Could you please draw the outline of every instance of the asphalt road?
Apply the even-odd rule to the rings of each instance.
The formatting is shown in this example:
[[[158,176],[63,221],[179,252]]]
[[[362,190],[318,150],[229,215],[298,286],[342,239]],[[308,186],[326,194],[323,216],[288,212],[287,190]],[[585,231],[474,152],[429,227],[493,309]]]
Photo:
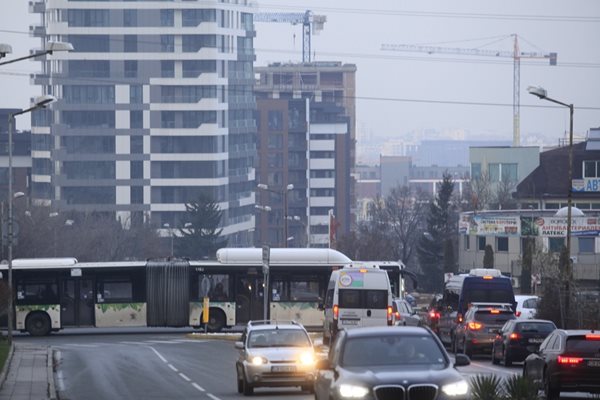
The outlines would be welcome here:
[[[128,399],[201,399],[220,400],[245,398],[236,391],[235,363],[238,353],[232,341],[216,340],[199,340],[187,338],[188,329],[155,329],[105,330],[92,329],[88,330],[68,330],[43,338],[20,336],[15,340],[48,344],[55,349],[57,363],[56,383],[62,400],[93,399],[101,400]],[[509,368],[492,365],[488,357],[475,357],[469,366],[458,369],[466,377],[482,374],[494,374],[502,378],[521,373],[522,366],[518,364]],[[271,389],[257,388],[253,399],[314,399],[312,395],[301,392],[299,388]],[[581,396],[563,398],[582,398]]]

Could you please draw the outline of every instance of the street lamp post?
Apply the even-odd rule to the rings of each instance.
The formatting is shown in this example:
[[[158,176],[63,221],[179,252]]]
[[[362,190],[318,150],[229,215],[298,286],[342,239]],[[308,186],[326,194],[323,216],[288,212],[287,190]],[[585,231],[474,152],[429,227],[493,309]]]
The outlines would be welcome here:
[[[281,195],[283,198],[283,224],[284,232],[283,243],[283,247],[287,247],[288,227],[288,192],[294,189],[294,184],[288,184],[284,189],[278,190],[271,189],[265,184],[259,184],[256,186],[260,189]],[[258,208],[262,206],[258,206]]]
[[[547,96],[547,92],[544,88],[531,86],[527,88],[529,93],[543,100],[546,100],[565,107],[569,108],[570,114],[569,142],[568,163],[568,174],[567,213],[566,251],[567,250],[568,257],[566,269],[566,293],[565,307],[568,313],[570,302],[570,286],[573,280],[573,274],[571,260],[571,239],[572,217],[572,200],[573,148],[573,128],[574,106],[573,104],[568,104],[554,99]]]
[[[8,235],[8,287],[9,291],[8,310],[8,325],[7,336],[9,347],[12,343],[13,305],[12,280],[13,242],[13,156],[13,133],[16,116],[31,112],[39,108],[43,108],[50,103],[56,100],[53,96],[47,95],[36,98],[33,106],[29,108],[13,113],[9,114],[8,119],[8,227],[7,231]]]
[[[52,55],[56,51],[61,52],[68,51],[73,51],[74,49],[71,43],[65,42],[48,42],[46,45],[46,50],[38,51],[32,54],[14,59],[2,62],[0,62],[0,66],[13,63],[24,60],[42,56],[47,55]],[[10,46],[5,44],[0,44],[0,59],[6,54],[12,52]]]

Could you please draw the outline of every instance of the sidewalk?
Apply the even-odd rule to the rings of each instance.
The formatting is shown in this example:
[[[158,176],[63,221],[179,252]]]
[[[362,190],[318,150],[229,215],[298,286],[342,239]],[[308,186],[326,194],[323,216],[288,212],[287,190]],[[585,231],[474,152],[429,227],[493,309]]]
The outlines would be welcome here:
[[[51,353],[47,346],[39,346],[28,344],[24,344],[14,343],[14,353],[8,368],[8,373],[5,381],[0,390],[0,400],[44,400],[56,398],[53,379]],[[52,396],[48,395],[53,392]]]

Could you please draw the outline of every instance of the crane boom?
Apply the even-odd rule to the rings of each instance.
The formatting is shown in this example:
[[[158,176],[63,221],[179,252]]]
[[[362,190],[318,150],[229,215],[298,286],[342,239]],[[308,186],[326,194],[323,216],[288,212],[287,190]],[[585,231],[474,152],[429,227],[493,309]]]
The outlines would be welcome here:
[[[258,13],[254,14],[254,22],[265,22],[288,23],[293,25],[302,24],[303,26],[303,62],[311,62],[311,37],[313,34],[317,34],[324,29],[324,25],[327,20],[326,16],[322,15],[315,15],[312,11],[308,10],[303,13]]]
[[[546,53],[540,52],[523,52],[519,50],[518,37],[515,33],[514,38],[514,44],[513,51],[470,48],[457,48],[433,46],[408,45],[404,44],[383,44],[381,50],[386,51],[413,52],[418,52],[432,54],[454,54],[470,56],[509,58],[513,58],[513,146],[520,146],[520,61],[522,58],[535,59],[548,59],[551,66],[557,65],[557,53],[553,52]]]

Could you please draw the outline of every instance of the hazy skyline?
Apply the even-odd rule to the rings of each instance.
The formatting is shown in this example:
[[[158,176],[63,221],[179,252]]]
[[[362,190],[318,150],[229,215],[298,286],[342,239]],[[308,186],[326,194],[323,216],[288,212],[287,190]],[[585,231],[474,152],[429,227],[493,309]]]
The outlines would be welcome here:
[[[394,138],[413,130],[466,130],[471,136],[492,135],[501,140],[512,140],[513,59],[389,52],[381,51],[381,44],[422,44],[461,48],[469,48],[491,43],[483,48],[510,51],[513,45],[510,38],[499,41],[499,37],[518,33],[522,51],[558,52],[558,66],[549,66],[547,60],[521,60],[521,137],[541,133],[554,142],[568,130],[568,110],[531,96],[526,90],[529,85],[542,85],[551,97],[575,105],[575,133],[582,134],[600,125],[600,47],[596,42],[600,36],[600,3],[596,0],[578,0],[567,2],[557,0],[507,1],[488,1],[462,0],[451,2],[436,0],[414,3],[393,0],[371,1],[368,8],[358,0],[269,0],[258,2],[258,11],[302,12],[307,9],[328,17],[322,34],[313,37],[313,50],[316,61],[338,61],[357,64],[357,126],[359,134],[366,133]],[[301,61],[301,27],[275,23],[256,23],[257,36],[255,42],[258,66],[273,62]],[[13,45],[13,54],[6,59],[27,54],[31,48],[39,47],[39,40],[28,36],[29,25],[38,19],[28,13],[28,1],[18,1],[0,15],[0,42]],[[39,71],[38,62],[25,61],[0,68],[0,84],[5,95],[0,98],[0,108],[23,108],[28,106],[29,98],[41,94],[29,82],[28,74]],[[18,127],[29,127],[28,116],[18,120]],[[459,103],[490,104],[497,105],[467,105]]]

